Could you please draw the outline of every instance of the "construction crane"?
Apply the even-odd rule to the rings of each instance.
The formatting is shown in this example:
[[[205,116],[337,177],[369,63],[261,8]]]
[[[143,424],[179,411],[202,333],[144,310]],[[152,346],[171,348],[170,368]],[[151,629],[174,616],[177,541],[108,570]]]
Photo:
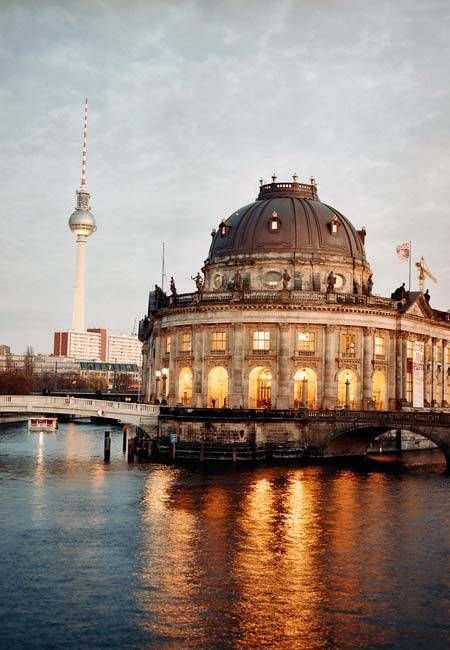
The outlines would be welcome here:
[[[433,282],[437,283],[437,280],[427,267],[425,263],[424,257],[422,256],[419,261],[415,263],[418,270],[419,291],[424,294],[424,287],[426,278],[430,278]]]

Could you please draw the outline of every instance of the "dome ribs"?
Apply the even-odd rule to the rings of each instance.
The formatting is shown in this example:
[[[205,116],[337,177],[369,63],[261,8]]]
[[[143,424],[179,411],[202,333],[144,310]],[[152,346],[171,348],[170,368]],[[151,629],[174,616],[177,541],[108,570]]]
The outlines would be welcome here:
[[[271,184],[270,188],[264,190],[265,196],[241,208],[230,215],[225,221],[230,227],[229,233],[223,237],[218,232],[212,241],[209,258],[209,262],[227,257],[227,264],[236,264],[240,258],[240,263],[253,257],[257,259],[280,255],[284,258],[286,253],[297,255],[297,259],[303,258],[305,264],[310,258],[328,260],[333,264],[339,258],[344,264],[366,263],[364,246],[356,230],[346,217],[333,207],[319,201],[317,197],[303,196],[299,192],[293,191],[289,184]],[[280,229],[270,230],[270,219],[275,210],[280,221]],[[332,232],[331,225],[335,219],[338,223],[337,232]]]

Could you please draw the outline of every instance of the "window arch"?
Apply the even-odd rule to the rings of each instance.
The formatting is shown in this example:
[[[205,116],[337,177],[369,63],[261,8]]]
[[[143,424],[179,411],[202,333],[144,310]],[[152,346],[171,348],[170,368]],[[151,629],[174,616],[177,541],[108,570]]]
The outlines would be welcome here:
[[[191,368],[187,367],[182,367],[179,373],[179,402],[185,405],[190,405],[192,398],[193,374]]]

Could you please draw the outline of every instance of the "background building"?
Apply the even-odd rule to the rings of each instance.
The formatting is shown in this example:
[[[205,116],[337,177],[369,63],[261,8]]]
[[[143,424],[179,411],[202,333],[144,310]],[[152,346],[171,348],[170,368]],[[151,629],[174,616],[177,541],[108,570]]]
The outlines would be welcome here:
[[[140,324],[139,336],[144,343],[143,390],[147,401],[164,398],[171,404],[209,406],[332,409],[336,408],[395,409],[401,406],[447,406],[449,400],[450,350],[450,314],[433,309],[422,293],[405,291],[401,286],[391,297],[372,296],[373,276],[364,249],[366,233],[364,227],[358,230],[337,209],[320,202],[315,181],[300,183],[295,175],[292,182],[278,183],[274,176],[271,183],[261,186],[257,200],[236,211],[213,230],[211,246],[202,270],[195,278],[196,292],[178,295],[174,286],[169,297],[158,286],[150,294],[148,314]]]
[[[84,332],[64,331],[55,332],[53,354],[57,357],[72,357],[80,361],[98,361],[116,363],[132,363],[142,366],[142,345],[137,336],[129,335],[111,335],[105,328],[91,328]]]

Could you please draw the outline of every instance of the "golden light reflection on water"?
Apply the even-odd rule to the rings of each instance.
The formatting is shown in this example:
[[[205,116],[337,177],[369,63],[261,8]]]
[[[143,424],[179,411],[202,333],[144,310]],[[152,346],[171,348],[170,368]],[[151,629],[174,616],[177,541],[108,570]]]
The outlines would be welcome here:
[[[385,497],[383,477],[373,475],[370,490],[350,472],[338,472],[324,480],[318,469],[288,471],[267,469],[218,483],[213,477],[200,478],[169,468],[160,468],[149,473],[142,505],[143,524],[139,579],[138,601],[144,612],[143,628],[158,637],[160,647],[316,648],[351,647],[356,637],[389,642],[389,634],[369,619],[367,598],[368,585],[361,581],[361,565],[351,560],[367,552],[371,552],[368,580],[383,581],[386,570],[378,570],[385,560],[381,536],[390,532],[373,528],[368,530],[357,514],[367,508],[373,520]],[[372,503],[374,487],[380,498]],[[364,604],[365,616],[360,618]]]

